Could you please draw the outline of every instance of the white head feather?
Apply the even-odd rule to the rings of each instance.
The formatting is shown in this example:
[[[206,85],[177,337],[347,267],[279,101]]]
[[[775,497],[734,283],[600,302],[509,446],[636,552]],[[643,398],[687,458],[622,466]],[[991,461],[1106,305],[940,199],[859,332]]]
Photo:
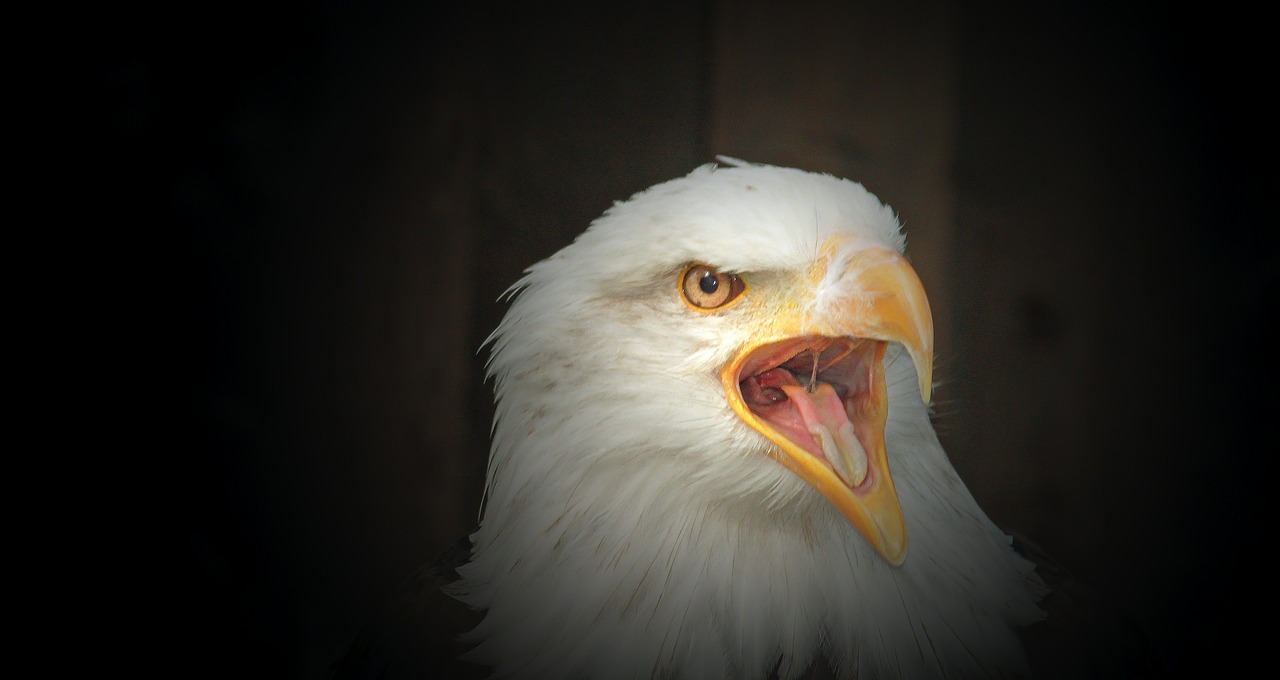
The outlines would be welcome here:
[[[903,252],[904,238],[894,213],[857,183],[798,170],[746,164],[727,168],[706,166],[614,205],[572,244],[526,271],[509,312],[493,335],[490,370],[498,400],[483,520],[454,595],[488,613],[470,638],[478,643],[469,658],[493,666],[499,676],[630,678],[792,678],[822,659],[847,678],[1014,675],[1026,671],[1015,628],[1040,618],[1039,588],[1030,568],[979,508],[946,458],[920,399],[913,364],[892,347],[885,359],[890,396],[886,447],[912,546],[905,563],[894,568],[811,486],[764,454],[770,442],[738,418],[727,402],[718,372],[749,338],[753,326],[735,314],[693,314],[679,299],[675,283],[683,265],[696,260],[742,274],[757,286],[781,285],[809,267],[830,235]],[[839,280],[824,280],[812,290],[811,305],[838,291]]]

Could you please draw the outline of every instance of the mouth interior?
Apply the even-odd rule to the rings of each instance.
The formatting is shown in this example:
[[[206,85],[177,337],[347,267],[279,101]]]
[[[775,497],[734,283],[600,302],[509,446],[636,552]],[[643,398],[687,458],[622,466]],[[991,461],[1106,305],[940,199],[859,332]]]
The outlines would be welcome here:
[[[767,345],[757,349],[745,360],[739,373],[739,390],[748,408],[785,438],[828,466],[853,490],[869,488],[873,482],[875,466],[867,464],[866,453],[876,451],[877,434],[872,432],[870,413],[874,395],[871,387],[878,341],[851,337],[819,337],[800,338]]]

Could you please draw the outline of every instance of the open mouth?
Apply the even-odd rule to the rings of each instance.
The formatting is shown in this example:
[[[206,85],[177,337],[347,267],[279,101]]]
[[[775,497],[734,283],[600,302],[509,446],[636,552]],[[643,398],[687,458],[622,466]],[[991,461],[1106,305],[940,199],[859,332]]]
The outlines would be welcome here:
[[[780,436],[829,468],[855,494],[874,487],[878,466],[868,458],[883,455],[884,391],[880,365],[886,347],[883,341],[851,337],[805,336],[765,344],[754,349],[740,361],[735,378],[742,403],[763,423],[775,431],[770,438],[777,441]]]
[[[747,341],[719,372],[726,400],[737,418],[770,442],[761,452],[800,478],[831,503],[889,564],[900,565],[906,558],[908,543],[906,524],[889,465],[886,437],[888,407],[885,359],[888,343],[899,344],[911,359],[923,403],[929,403],[931,397],[933,325],[922,283],[901,253],[876,247],[853,248],[844,236],[832,236],[808,275],[815,286],[829,278],[830,267],[838,266],[839,294],[833,294],[819,307],[809,306],[814,300],[782,298],[778,316],[767,326],[770,335]],[[785,336],[789,329],[813,329]]]

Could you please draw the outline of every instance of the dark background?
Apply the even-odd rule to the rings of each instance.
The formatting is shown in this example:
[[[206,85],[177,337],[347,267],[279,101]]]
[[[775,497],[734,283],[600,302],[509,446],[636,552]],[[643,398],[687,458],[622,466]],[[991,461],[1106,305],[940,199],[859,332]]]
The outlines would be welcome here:
[[[97,553],[70,566],[82,622],[59,635],[115,639],[94,663],[158,668],[169,676],[324,678],[370,614],[415,568],[475,525],[492,407],[478,349],[505,309],[497,298],[525,267],[561,248],[613,201],[724,155],[835,173],[861,182],[898,210],[939,321],[938,428],[961,474],[996,522],[1031,538],[1147,627],[1162,658],[1179,672],[1222,671],[1255,658],[1266,628],[1244,614],[1273,608],[1264,548],[1269,543],[1275,373],[1261,324],[1275,317],[1277,280],[1274,61],[1261,17],[1222,5],[1183,9],[1117,2],[1032,10],[1023,3],[697,1],[596,6],[478,4],[467,10],[414,3],[185,3],[181,8],[113,7],[82,14],[86,102],[70,113],[92,144],[81,168],[92,187],[77,197],[120,225],[82,243],[122,254],[86,296],[109,307],[85,332],[105,339],[101,375],[143,389],[137,402],[99,385],[111,441],[129,452],[85,471],[129,478],[84,516]]]

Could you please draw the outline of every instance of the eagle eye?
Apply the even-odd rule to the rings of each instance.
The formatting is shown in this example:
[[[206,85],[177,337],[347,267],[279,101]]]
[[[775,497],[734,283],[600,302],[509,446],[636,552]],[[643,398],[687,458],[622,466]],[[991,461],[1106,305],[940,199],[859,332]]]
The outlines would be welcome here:
[[[700,310],[712,310],[720,308],[737,299],[745,290],[745,283],[738,275],[720,272],[714,267],[703,264],[692,264],[684,269],[680,277],[683,299],[694,308]]]

